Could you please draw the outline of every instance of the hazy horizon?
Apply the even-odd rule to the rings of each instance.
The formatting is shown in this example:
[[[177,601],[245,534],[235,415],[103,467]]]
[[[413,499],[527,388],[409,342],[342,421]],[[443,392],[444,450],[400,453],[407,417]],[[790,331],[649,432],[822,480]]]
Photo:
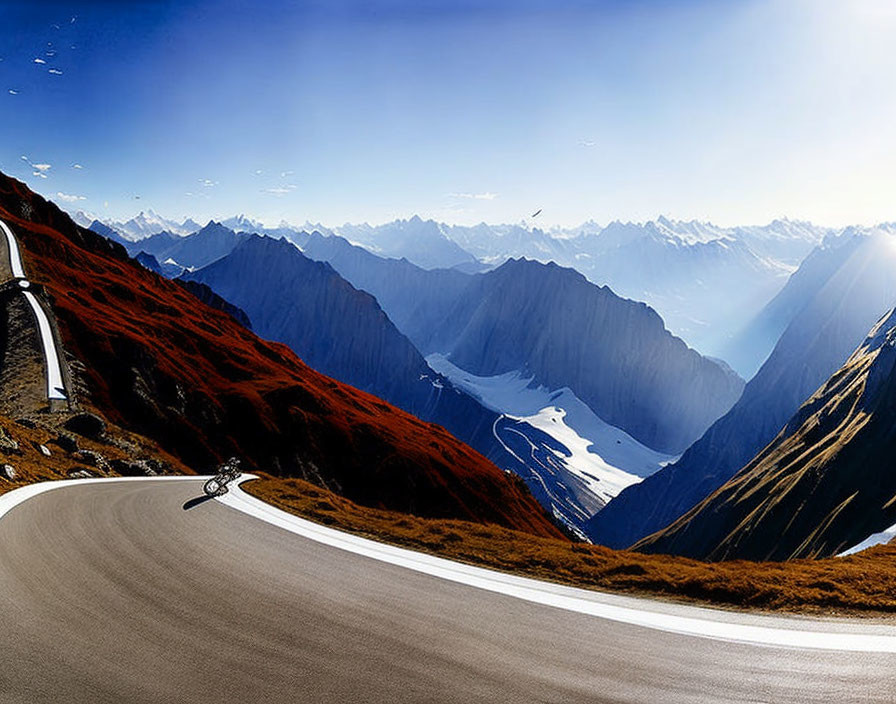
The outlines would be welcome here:
[[[190,213],[170,215],[150,206],[140,208],[122,217],[110,217],[92,211],[79,205],[57,201],[57,205],[72,216],[80,212],[88,217],[95,217],[103,222],[125,223],[141,214],[151,213],[162,219],[180,224],[191,219],[202,227],[212,221],[220,223],[230,219],[242,217],[260,224],[267,229],[274,229],[280,226],[301,228],[307,225],[319,226],[332,230],[347,226],[368,226],[375,228],[397,222],[406,222],[416,217],[424,221],[433,221],[440,225],[466,228],[484,225],[492,228],[519,226],[530,230],[537,229],[546,233],[570,231],[589,225],[602,229],[613,223],[629,224],[641,226],[664,219],[674,223],[687,224],[696,223],[721,229],[731,229],[741,227],[765,227],[777,222],[787,222],[819,228],[837,230],[849,227],[871,228],[892,224],[896,219],[873,222],[852,222],[845,225],[838,225],[795,218],[784,215],[762,222],[741,222],[723,225],[713,221],[696,218],[676,218],[662,213],[638,220],[615,218],[599,221],[594,218],[548,226],[531,217],[515,222],[504,221],[461,223],[426,217],[419,213],[412,213],[381,221],[367,220],[324,222],[308,220],[295,220],[281,219],[276,221],[266,220],[245,212],[206,214],[202,218]]]

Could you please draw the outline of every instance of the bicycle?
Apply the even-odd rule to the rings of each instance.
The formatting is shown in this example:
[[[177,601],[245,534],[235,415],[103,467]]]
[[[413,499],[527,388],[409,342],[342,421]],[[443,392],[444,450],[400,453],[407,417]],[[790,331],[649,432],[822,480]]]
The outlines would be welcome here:
[[[205,483],[203,488],[206,495],[210,497],[216,497],[224,495],[228,492],[228,485],[239,477],[241,473],[239,469],[239,459],[234,457],[229,459],[218,467],[215,476],[211,478]]]

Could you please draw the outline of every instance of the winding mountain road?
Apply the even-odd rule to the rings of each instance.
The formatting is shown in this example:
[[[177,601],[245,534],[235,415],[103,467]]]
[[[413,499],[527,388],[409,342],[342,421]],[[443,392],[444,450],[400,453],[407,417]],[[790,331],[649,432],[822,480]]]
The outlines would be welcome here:
[[[7,280],[11,279],[23,294],[29,305],[36,321],[45,362],[46,380],[46,394],[48,401],[67,401],[68,397],[61,362],[61,356],[56,343],[49,318],[42,305],[32,291],[32,284],[27,280],[23,266],[17,240],[12,231],[6,223],[0,220],[0,227],[6,242],[6,247],[0,259],[0,274]]]
[[[254,501],[237,490],[219,500],[201,500],[202,480],[74,481],[0,510],[0,702],[89,702],[475,702],[894,702],[896,691],[896,627],[871,623],[750,616],[588,592],[458,566],[453,578],[450,563],[338,533],[260,506],[288,530],[234,508]],[[613,614],[643,613],[645,622],[729,624],[733,637],[774,641],[778,631],[800,634],[809,647],[784,647],[688,635],[626,622]],[[576,604],[590,604],[611,618],[581,612]]]

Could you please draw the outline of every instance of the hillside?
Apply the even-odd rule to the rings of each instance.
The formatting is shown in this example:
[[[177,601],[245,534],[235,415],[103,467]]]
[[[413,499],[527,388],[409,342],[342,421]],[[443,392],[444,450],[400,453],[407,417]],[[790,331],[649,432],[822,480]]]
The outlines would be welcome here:
[[[83,390],[82,403],[118,424],[153,439],[190,467],[203,471],[225,456],[240,455],[248,469],[263,469],[277,475],[302,477],[334,489],[364,505],[386,507],[419,515],[464,518],[556,536],[560,534],[523,486],[441,428],[423,422],[372,396],[312,371],[284,346],[263,341],[226,314],[205,305],[180,286],[147,270],[128,258],[122,247],[75,225],[63,212],[16,181],[0,174],[0,216],[17,232],[32,279],[49,291],[67,352],[81,363],[75,384]]]
[[[424,354],[443,353],[455,365],[478,376],[491,376],[517,370],[550,389],[568,387],[604,421],[622,429],[651,449],[674,454],[682,451],[735,402],[744,385],[737,376],[695,352],[665,329],[662,319],[647,305],[617,297],[610,289],[593,285],[580,274],[570,269],[523,260],[511,260],[494,271],[475,276],[474,284],[465,288],[447,315],[439,319],[418,317],[410,336],[419,340]]]
[[[822,280],[808,287],[811,294],[792,319],[766,362],[749,382],[737,404],[684,453],[679,461],[620,493],[587,527],[592,540],[611,547],[626,547],[670,524],[720,487],[767,445],[809,396],[843,364],[881,314],[896,302],[896,278],[892,274],[896,265],[896,237],[881,231],[870,234],[855,234],[856,242],[838,248],[836,271],[810,263],[813,272],[820,272]]]
[[[883,317],[849,359],[799,410],[770,444],[737,475],[669,527],[639,542],[634,548],[647,552],[670,553],[711,560],[733,559],[772,560],[831,556],[896,523],[896,472],[892,472],[896,440],[896,309]]]
[[[672,444],[671,454],[679,452],[734,402],[742,383],[710,360],[705,360],[663,329],[663,321],[646,305],[622,299],[606,288],[594,286],[573,270],[524,260],[511,260],[493,272],[469,276],[453,270],[423,270],[406,261],[382,259],[338,237],[312,234],[302,246],[306,256],[328,262],[356,286],[372,293],[396,324],[425,355],[447,354],[454,365],[478,376],[496,377],[515,371],[554,392],[567,386],[603,420],[622,429],[649,447],[656,440],[646,428],[653,423],[660,432],[679,433],[678,445]],[[597,443],[596,452],[601,455],[614,449]],[[480,347],[475,336],[480,335],[489,342]],[[664,402],[673,413],[661,415]],[[696,408],[683,410],[691,398]],[[638,472],[635,468],[622,465],[621,469]]]

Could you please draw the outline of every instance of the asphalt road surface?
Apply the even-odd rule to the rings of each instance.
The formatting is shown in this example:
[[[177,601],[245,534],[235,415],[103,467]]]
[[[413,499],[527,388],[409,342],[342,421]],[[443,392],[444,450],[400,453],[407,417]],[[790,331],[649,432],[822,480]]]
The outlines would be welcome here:
[[[10,510],[0,522],[0,702],[263,702],[646,702],[827,702],[896,702],[896,655],[756,646],[662,632],[541,605],[463,585],[334,548],[288,532],[215,501],[199,501],[202,481],[85,483],[41,494]]]

